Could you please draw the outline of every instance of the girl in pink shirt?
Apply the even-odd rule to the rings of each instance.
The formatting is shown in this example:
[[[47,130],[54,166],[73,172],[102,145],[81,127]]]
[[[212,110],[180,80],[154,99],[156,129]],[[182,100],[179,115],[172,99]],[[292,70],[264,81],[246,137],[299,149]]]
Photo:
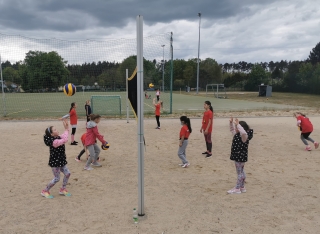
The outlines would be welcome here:
[[[45,131],[44,142],[50,149],[49,163],[47,164],[51,167],[54,177],[54,179],[48,184],[44,190],[42,190],[41,195],[47,198],[53,198],[49,191],[60,179],[60,172],[64,173],[64,177],[62,186],[60,189],[59,194],[66,196],[71,196],[71,194],[66,190],[66,186],[68,182],[70,176],[70,172],[65,164],[67,164],[65,150],[65,145],[68,141],[69,130],[69,126],[66,118],[63,123],[65,131],[61,136],[54,126],[48,127]]]

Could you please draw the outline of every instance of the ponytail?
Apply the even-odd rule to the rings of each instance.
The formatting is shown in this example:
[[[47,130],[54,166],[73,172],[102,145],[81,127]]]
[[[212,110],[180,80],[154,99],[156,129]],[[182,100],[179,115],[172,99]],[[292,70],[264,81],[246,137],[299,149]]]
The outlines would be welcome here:
[[[71,107],[69,111],[70,112],[74,107],[76,103],[74,101],[72,104],[71,102]]]
[[[205,105],[206,103],[209,107],[209,108],[213,114],[213,109],[211,105],[211,102],[209,101],[205,101]]]
[[[49,126],[45,131],[45,135],[49,137],[53,136],[51,135],[52,133],[52,127],[54,126]]]
[[[187,126],[190,133],[192,132],[191,123],[189,118],[186,117],[188,116],[181,116],[180,119],[180,121],[183,121]]]

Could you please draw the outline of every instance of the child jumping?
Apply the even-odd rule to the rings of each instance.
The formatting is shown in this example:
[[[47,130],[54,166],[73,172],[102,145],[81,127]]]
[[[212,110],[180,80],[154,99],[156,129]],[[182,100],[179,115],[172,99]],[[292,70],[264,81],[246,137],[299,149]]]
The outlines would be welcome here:
[[[246,189],[244,185],[246,176],[244,169],[245,162],[247,162],[248,158],[248,150],[249,142],[253,137],[253,129],[250,129],[247,123],[243,121],[238,121],[238,118],[234,120],[235,127],[233,123],[233,117],[230,120],[230,130],[233,135],[231,150],[230,160],[235,161],[235,165],[237,173],[237,181],[236,186],[227,192],[229,194],[236,194],[245,193]]]
[[[66,190],[66,186],[68,182],[70,176],[70,172],[65,164],[67,164],[65,150],[65,144],[68,140],[69,131],[68,127],[68,122],[64,119],[63,123],[65,131],[61,136],[54,126],[48,127],[45,131],[44,142],[50,149],[49,163],[47,164],[51,167],[54,177],[54,179],[48,184],[44,190],[40,194],[46,198],[53,198],[49,191],[60,179],[60,173],[61,171],[64,175],[62,187],[60,189],[59,194],[66,196],[71,196],[71,194]]]
[[[76,108],[77,106],[75,102],[73,102],[72,104],[71,102],[71,107],[69,111],[69,114],[66,115],[61,118],[62,119],[64,119],[70,117],[70,123],[72,128],[71,139],[71,145],[77,145],[78,143],[78,142],[74,140],[74,136],[76,131],[77,125],[78,116],[77,118]]]
[[[101,167],[102,166],[97,160],[99,157],[100,152],[100,148],[96,143],[96,139],[97,139],[103,144],[107,143],[105,139],[104,141],[103,135],[100,134],[96,125],[100,122],[101,116],[96,114],[91,114],[90,116],[90,120],[87,124],[87,131],[85,141],[85,145],[89,151],[89,155],[88,159],[84,168],[86,170],[91,170],[94,168],[90,167],[90,164],[97,167]]]
[[[207,150],[201,154],[207,155],[206,156],[206,158],[208,158],[212,157],[212,142],[211,138],[213,121],[213,109],[210,101],[205,101],[204,103],[204,107],[205,111],[203,116],[201,130],[200,128],[200,133],[202,133],[203,132],[206,144],[206,146]]]
[[[155,107],[155,115],[157,123],[157,125],[156,129],[160,129],[160,110],[161,106],[163,109],[163,102],[158,100],[156,104],[155,97],[153,100],[153,104]]]
[[[305,145],[306,145],[306,149],[307,151],[311,151],[311,147],[308,143],[308,141],[312,142],[314,145],[314,146],[316,150],[319,146],[319,143],[314,141],[311,137],[310,139],[310,134],[311,134],[313,130],[313,126],[309,119],[310,118],[307,118],[305,114],[300,113],[302,112],[297,112],[293,114],[296,117],[297,121],[297,126],[301,128],[300,129],[301,133],[300,138]]]
[[[186,148],[188,144],[188,139],[192,131],[190,120],[190,119],[185,116],[181,116],[180,119],[182,127],[181,128],[179,136],[179,146],[178,155],[181,160],[182,160],[182,164],[178,164],[184,168],[186,168],[190,166],[190,164],[187,160],[186,157]]]

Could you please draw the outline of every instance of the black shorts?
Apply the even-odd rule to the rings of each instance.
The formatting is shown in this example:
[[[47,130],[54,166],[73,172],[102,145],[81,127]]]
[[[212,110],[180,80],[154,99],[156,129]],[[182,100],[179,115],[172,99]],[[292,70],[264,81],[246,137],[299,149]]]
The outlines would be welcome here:
[[[306,140],[308,138],[311,133],[312,132],[307,132],[309,133],[301,133],[301,134]]]

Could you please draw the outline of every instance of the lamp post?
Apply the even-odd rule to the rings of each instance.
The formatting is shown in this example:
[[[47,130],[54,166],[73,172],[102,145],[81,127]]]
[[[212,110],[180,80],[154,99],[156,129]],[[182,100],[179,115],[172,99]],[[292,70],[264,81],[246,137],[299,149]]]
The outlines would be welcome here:
[[[162,48],[163,46],[163,53],[162,68],[162,92],[164,92],[164,49],[165,45],[161,45]]]
[[[199,84],[199,60],[200,44],[200,31],[201,17],[201,13],[198,13],[199,19],[199,33],[198,48],[198,52],[197,67],[197,81],[196,94],[198,94]]]

